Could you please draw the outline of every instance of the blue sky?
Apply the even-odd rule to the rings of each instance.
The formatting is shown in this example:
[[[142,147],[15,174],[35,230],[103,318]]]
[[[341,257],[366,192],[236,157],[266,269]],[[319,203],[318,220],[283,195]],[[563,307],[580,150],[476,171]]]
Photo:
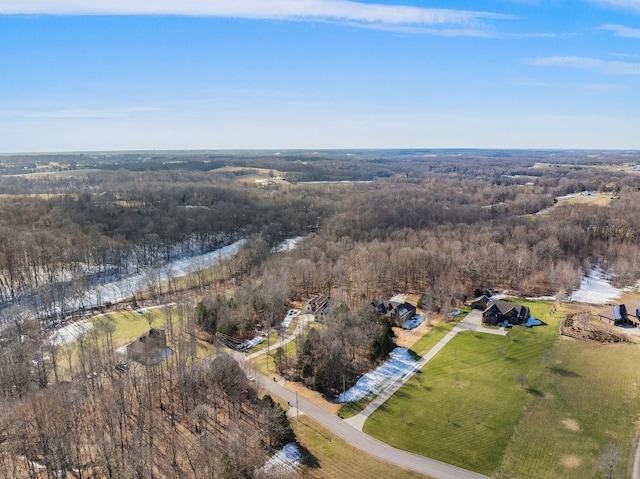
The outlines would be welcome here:
[[[0,0],[0,152],[21,152],[138,149],[333,148],[591,148],[640,149],[640,0],[452,0],[448,1],[380,0],[376,3],[345,0]]]

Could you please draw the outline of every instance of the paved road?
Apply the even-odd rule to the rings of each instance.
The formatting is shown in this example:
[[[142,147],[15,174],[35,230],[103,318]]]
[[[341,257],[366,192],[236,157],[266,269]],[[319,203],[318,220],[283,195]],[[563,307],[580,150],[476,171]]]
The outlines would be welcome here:
[[[435,460],[397,449],[381,442],[356,429],[338,417],[302,397],[297,397],[299,410],[348,443],[370,455],[400,467],[412,470],[432,477],[436,479],[488,479],[486,476]],[[256,378],[259,386],[270,394],[289,402],[294,408],[296,404],[296,394],[283,386],[262,376]]]

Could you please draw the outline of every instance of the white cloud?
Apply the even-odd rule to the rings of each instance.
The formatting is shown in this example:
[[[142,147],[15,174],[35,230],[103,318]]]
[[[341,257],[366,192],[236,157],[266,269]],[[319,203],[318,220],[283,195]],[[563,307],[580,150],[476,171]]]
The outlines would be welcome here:
[[[629,38],[640,38],[640,29],[632,28],[621,25],[611,24],[603,25],[600,28],[600,29],[614,32],[617,36]]]
[[[462,26],[481,25],[483,20],[512,18],[506,15],[487,12],[364,3],[348,0],[181,0],[0,0],[0,14],[94,15],[170,15],[282,20],[321,20],[354,22],[366,24],[380,24],[404,26],[425,26],[448,25]]]
[[[590,70],[612,75],[640,75],[640,63],[635,63],[616,61],[612,61],[586,57],[572,56],[552,56],[550,57],[537,58],[528,60],[530,64],[538,66],[554,66]]]
[[[640,0],[592,0],[590,2],[613,7],[633,10],[640,12]]]

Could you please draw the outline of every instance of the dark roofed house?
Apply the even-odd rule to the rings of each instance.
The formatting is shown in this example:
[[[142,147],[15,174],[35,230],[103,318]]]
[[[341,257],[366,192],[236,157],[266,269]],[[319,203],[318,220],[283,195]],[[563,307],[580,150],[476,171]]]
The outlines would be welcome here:
[[[483,311],[487,308],[488,304],[491,300],[488,296],[484,295],[482,295],[470,301],[469,304],[470,305],[472,309],[478,309],[482,311]]]
[[[416,307],[407,302],[403,302],[405,303],[397,304],[392,310],[390,316],[390,320],[393,326],[402,327],[405,321],[409,320],[415,316],[416,312]]]
[[[495,325],[506,321],[513,325],[517,325],[525,323],[530,318],[530,312],[528,307],[520,305],[516,303],[500,300],[489,300],[482,314],[484,323],[490,325]]]
[[[416,314],[416,307],[406,301],[402,303],[394,301],[386,302],[375,300],[370,303],[372,309],[381,315],[388,317],[392,325],[398,327],[402,327],[405,321],[412,319]]]
[[[370,305],[373,310],[382,315],[386,315],[389,311],[391,311],[393,307],[390,303],[386,303],[382,301],[375,300],[370,303]]]
[[[314,298],[310,299],[305,307],[305,312],[308,313],[313,314],[315,321],[322,322],[327,316],[331,312],[330,301],[330,297],[326,296],[315,296]]]
[[[153,364],[157,364],[165,358],[169,349],[167,346],[165,330],[152,328],[127,346],[127,357],[131,360],[135,361],[139,363],[148,365]]]

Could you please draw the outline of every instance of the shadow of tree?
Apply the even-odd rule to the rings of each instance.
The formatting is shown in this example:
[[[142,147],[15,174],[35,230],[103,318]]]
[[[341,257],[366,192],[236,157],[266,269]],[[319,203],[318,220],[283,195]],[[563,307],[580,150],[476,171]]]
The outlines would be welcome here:
[[[550,367],[552,368],[548,368],[555,374],[556,374],[567,377],[572,377],[574,378],[581,377],[581,375],[572,371],[567,370],[567,369],[556,367]]]
[[[302,464],[307,467],[316,469],[321,467],[321,465],[317,458],[306,448],[299,444],[298,443],[298,447],[302,455],[303,460]]]

